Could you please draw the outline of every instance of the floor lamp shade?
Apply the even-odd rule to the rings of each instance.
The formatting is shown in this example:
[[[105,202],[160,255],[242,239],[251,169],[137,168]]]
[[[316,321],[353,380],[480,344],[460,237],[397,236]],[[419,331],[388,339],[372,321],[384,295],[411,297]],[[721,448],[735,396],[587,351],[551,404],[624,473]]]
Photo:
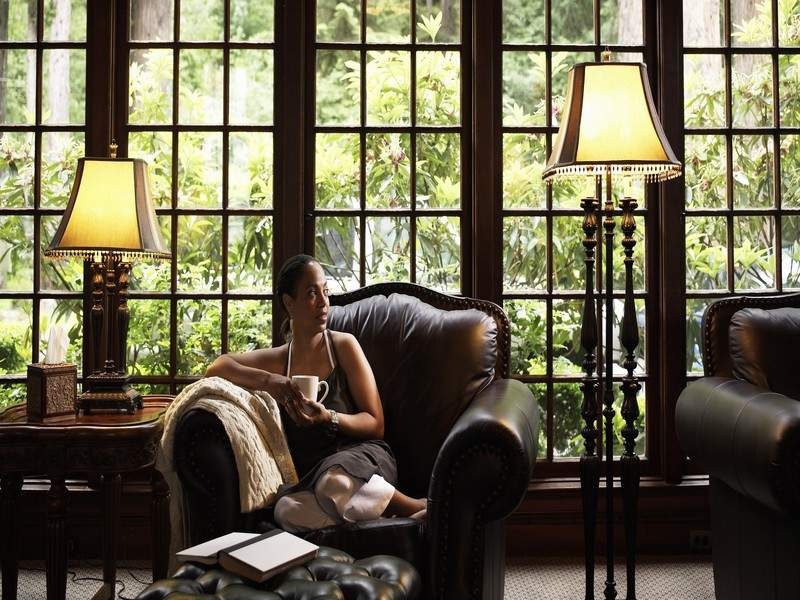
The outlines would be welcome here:
[[[644,63],[578,63],[569,71],[567,93],[560,128],[551,154],[543,174],[545,180],[560,176],[581,175],[602,175],[609,173],[640,176],[650,180],[666,180],[680,175],[681,167],[667,140],[655,109]]]
[[[81,256],[92,258],[99,254],[107,253],[161,259],[170,259],[152,207],[146,163],[140,159],[81,158],[78,162],[75,180],[64,216],[54,237],[44,255],[54,257]]]

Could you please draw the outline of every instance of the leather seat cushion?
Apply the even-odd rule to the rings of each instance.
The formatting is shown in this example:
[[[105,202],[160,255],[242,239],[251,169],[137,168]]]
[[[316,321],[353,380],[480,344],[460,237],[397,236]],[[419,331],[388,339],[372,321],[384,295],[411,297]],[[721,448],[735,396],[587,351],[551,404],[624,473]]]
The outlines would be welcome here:
[[[768,310],[757,308],[748,308],[737,311],[732,317],[729,329],[730,349],[733,375],[760,387],[795,398],[800,398],[800,365],[797,358],[798,345],[800,345],[800,308],[787,307]]]
[[[480,389],[489,383],[493,377],[497,350],[497,331],[495,322],[484,312],[477,310],[440,310],[414,297],[401,294],[386,296],[373,296],[342,306],[331,306],[328,325],[333,330],[351,332],[359,341],[374,372],[383,405],[386,427],[385,438],[397,457],[400,489],[412,495],[426,494],[434,462],[441,446],[452,425]]]

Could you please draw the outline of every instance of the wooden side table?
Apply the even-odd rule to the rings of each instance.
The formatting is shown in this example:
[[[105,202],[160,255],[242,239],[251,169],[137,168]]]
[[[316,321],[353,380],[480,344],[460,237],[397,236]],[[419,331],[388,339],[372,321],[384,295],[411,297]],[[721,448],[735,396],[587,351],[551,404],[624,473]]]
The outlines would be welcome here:
[[[47,502],[47,529],[46,574],[48,600],[65,600],[67,567],[65,524],[66,502],[65,476],[102,477],[104,523],[103,542],[103,585],[94,598],[113,598],[115,594],[116,566],[115,557],[119,524],[119,507],[122,485],[122,474],[153,467],[163,427],[162,416],[172,396],[147,396],[142,409],[131,415],[114,413],[83,415],[67,415],[49,420],[45,423],[32,423],[27,420],[25,405],[15,406],[0,413],[0,558],[2,562],[2,600],[17,600],[18,560],[16,552],[17,522],[17,505],[24,476],[45,475],[51,481]],[[159,473],[153,469],[152,523],[153,541],[153,580],[166,577],[169,539],[169,490]]]

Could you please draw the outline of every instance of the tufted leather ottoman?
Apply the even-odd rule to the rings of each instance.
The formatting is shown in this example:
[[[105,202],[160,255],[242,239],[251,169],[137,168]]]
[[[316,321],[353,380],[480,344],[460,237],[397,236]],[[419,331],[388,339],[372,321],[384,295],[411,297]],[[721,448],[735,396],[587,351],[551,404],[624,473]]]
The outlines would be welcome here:
[[[400,600],[417,598],[421,589],[420,576],[413,566],[404,560],[393,556],[382,555],[355,560],[347,553],[327,547],[320,547],[317,557],[304,565],[293,568],[260,584],[255,584],[223,569],[190,563],[183,564],[171,578],[157,581],[150,585],[137,596],[137,600],[160,600],[164,598],[171,600],[351,600]]]

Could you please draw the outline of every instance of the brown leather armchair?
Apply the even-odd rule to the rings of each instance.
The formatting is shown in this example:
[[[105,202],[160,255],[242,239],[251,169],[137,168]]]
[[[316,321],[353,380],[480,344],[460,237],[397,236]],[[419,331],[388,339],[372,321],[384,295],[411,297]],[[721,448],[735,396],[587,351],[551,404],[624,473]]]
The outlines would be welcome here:
[[[396,518],[342,525],[313,532],[306,537],[322,545],[341,549],[358,558],[378,554],[398,555],[415,565],[422,575],[425,598],[503,598],[505,543],[504,519],[516,508],[526,492],[537,454],[538,408],[528,387],[508,378],[510,337],[507,317],[499,307],[489,302],[444,295],[413,284],[391,283],[367,287],[354,292],[332,297],[328,325],[331,329],[353,333],[360,342],[375,374],[385,414],[385,438],[397,457],[400,489],[413,496],[428,496],[427,521]],[[184,488],[187,525],[191,545],[235,529],[259,529],[270,520],[269,511],[240,514],[236,466],[222,426],[213,415],[194,408],[184,416],[176,431],[175,452],[176,468]]]
[[[717,600],[780,600],[800,598],[800,573],[794,563],[800,552],[800,369],[800,293],[782,296],[725,298],[709,305],[703,319],[703,357],[705,377],[689,385],[679,397],[676,409],[676,424],[679,441],[685,452],[707,470],[710,476],[713,568]]]

